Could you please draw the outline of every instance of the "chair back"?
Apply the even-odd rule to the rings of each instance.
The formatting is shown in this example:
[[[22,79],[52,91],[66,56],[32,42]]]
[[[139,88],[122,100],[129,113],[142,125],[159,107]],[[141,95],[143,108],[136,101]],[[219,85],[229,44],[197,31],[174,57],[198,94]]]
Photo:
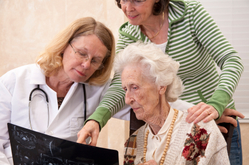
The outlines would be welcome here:
[[[138,129],[143,125],[145,124],[145,122],[141,120],[138,120],[135,115],[135,114],[131,108],[130,110],[130,135],[131,135]]]

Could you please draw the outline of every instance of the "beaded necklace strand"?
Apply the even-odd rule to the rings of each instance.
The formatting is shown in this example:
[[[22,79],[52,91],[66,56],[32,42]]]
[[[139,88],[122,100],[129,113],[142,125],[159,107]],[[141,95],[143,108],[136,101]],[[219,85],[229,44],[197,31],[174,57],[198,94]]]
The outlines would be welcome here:
[[[167,136],[166,145],[164,150],[160,161],[160,165],[164,165],[163,164],[165,160],[166,155],[169,145],[171,139],[171,135],[172,135],[175,122],[178,114],[178,110],[174,109],[174,115],[171,123],[170,126]],[[144,147],[143,156],[143,161],[145,164],[146,160],[147,144],[148,137],[149,131],[150,130],[147,130],[144,140],[144,145],[143,149]]]

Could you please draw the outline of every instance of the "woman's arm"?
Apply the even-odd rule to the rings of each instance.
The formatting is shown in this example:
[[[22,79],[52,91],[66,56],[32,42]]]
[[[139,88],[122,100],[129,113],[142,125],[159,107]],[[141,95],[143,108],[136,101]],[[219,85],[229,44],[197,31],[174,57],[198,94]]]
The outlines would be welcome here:
[[[233,105],[228,105],[238,84],[241,74],[243,70],[243,66],[240,58],[237,53],[231,45],[223,35],[217,25],[208,13],[199,2],[194,8],[193,17],[193,25],[195,33],[201,45],[207,50],[209,54],[216,63],[219,68],[220,68],[221,72],[218,85],[213,94],[211,98],[207,101],[205,107],[203,104],[194,106],[190,112],[189,116],[187,117],[189,123],[193,121],[196,123],[202,120],[206,122],[220,117],[224,111],[226,107],[233,108]],[[198,110],[202,105],[202,111]]]
[[[124,99],[125,93],[121,86],[121,78],[119,74],[115,74],[113,80],[112,78],[112,83],[111,83],[109,88],[105,94],[102,100],[96,110],[87,120],[94,120],[98,122],[100,126],[100,129],[104,127],[108,120],[116,113],[125,105],[125,101]]]
[[[207,102],[207,104],[212,105],[219,113],[219,118],[223,112],[231,99],[235,90],[237,86],[243,70],[243,65],[241,59],[237,53],[228,41],[224,36],[220,30],[217,25],[209,14],[203,7],[200,3],[195,7],[194,17],[194,21],[195,29],[198,39],[203,46],[205,48],[216,63],[219,68],[220,68],[221,72],[218,85],[214,93],[211,98]]]

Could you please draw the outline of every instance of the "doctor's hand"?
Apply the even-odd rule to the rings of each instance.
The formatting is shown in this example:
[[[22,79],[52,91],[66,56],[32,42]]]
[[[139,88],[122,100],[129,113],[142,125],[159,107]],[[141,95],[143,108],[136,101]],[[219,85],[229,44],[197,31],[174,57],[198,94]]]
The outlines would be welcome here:
[[[86,139],[89,137],[91,137],[91,143],[90,141],[89,145],[94,146],[98,145],[97,144],[97,140],[99,135],[99,123],[93,120],[89,120],[79,132],[78,131],[77,138],[78,136],[77,143],[87,144],[86,143]]]
[[[188,114],[186,118],[186,122],[190,123],[194,122],[195,123],[199,123],[197,122],[204,121],[202,122],[206,123],[214,119],[216,119],[220,116],[219,115],[216,109],[212,106],[202,102],[199,103],[188,109]]]
[[[237,127],[237,120],[232,117],[233,116],[237,116],[243,119],[245,116],[241,113],[233,109],[226,108],[221,117],[216,122],[216,124],[223,123],[229,123],[233,125],[235,127]],[[225,127],[221,126],[218,125],[219,128],[222,133],[227,133],[228,131]]]
[[[154,160],[151,160],[147,161],[148,162],[137,164],[140,165],[157,165],[156,161]]]

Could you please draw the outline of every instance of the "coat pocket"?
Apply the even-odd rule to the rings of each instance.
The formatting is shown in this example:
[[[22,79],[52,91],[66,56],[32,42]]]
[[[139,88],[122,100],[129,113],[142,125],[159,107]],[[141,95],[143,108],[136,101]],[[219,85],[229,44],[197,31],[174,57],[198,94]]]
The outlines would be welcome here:
[[[73,117],[72,119],[71,117],[70,124],[70,128],[71,136],[75,136],[76,135],[77,137],[77,133],[80,131],[84,124],[84,117]]]

